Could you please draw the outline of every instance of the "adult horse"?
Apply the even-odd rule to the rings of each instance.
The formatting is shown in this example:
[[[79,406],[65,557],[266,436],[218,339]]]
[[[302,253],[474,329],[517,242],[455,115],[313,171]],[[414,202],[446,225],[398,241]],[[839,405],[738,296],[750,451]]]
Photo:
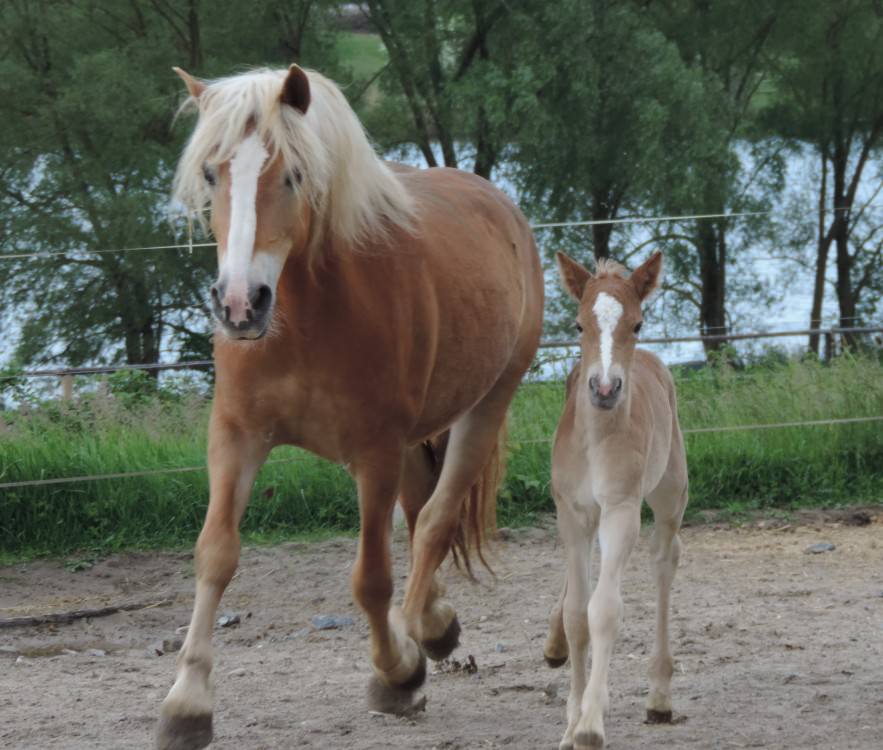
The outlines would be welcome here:
[[[498,448],[509,403],[539,344],[543,302],[542,266],[526,219],[504,194],[479,177],[449,169],[418,170],[385,164],[376,156],[356,116],[332,81],[293,65],[289,70],[259,70],[212,82],[201,82],[179,70],[200,117],[175,174],[175,198],[194,212],[211,204],[211,227],[218,244],[219,274],[209,294],[217,328],[214,344],[216,386],[209,431],[210,500],[196,548],[196,596],[191,622],[178,662],[177,679],[162,705],[157,744],[162,750],[202,748],[212,740],[211,634],[218,603],[237,566],[240,546],[238,529],[257,471],[274,445],[293,444],[348,467],[358,487],[361,538],[352,577],[353,594],[369,620],[374,674],[368,699],[381,711],[404,708],[425,677],[425,654],[442,659],[456,647],[460,626],[433,575],[454,544],[467,561],[470,544],[480,552],[485,522],[493,513],[500,466]],[[411,569],[401,609],[391,607],[390,517],[399,496],[411,533]]]

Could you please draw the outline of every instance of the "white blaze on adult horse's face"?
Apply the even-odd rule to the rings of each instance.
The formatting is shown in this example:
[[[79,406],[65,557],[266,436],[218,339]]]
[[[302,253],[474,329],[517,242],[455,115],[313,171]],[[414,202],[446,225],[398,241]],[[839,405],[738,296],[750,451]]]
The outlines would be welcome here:
[[[561,277],[569,293],[580,305],[578,319],[581,332],[581,380],[593,407],[609,411],[625,400],[621,396],[628,392],[628,375],[642,321],[641,304],[656,287],[661,271],[661,254],[655,254],[627,279],[624,267],[609,260],[599,260],[595,276],[561,252],[557,256]]]
[[[295,65],[283,80],[263,73],[247,74],[234,81],[236,86],[205,84],[178,70],[201,117],[184,153],[176,177],[175,197],[194,211],[211,206],[211,229],[218,242],[218,276],[210,291],[211,308],[220,332],[233,339],[260,339],[271,327],[281,272],[290,253],[303,251],[309,236],[312,200],[316,189],[314,183],[305,184],[304,174],[323,175],[322,158],[305,156],[315,148],[315,137],[305,118],[312,97],[306,73]]]
[[[269,153],[258,134],[252,131],[237,147],[229,164],[229,227],[225,238],[219,238],[219,271],[218,280],[211,290],[213,312],[225,331],[233,337],[256,338],[265,331],[272,303],[273,294],[282,266],[282,258],[270,252],[256,253],[255,243],[257,220],[257,203],[258,183]]]

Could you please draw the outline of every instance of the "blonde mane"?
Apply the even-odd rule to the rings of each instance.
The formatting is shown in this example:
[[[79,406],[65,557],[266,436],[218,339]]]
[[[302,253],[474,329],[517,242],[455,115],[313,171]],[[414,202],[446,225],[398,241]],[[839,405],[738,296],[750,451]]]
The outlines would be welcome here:
[[[625,266],[610,258],[602,258],[595,258],[595,271],[594,278],[617,277],[625,279],[629,278],[629,273]]]
[[[199,110],[198,123],[180,159],[174,180],[173,197],[190,211],[201,215],[211,199],[211,190],[203,176],[204,165],[215,165],[230,159],[248,128],[254,127],[271,153],[268,164],[280,154],[289,173],[302,175],[301,188],[314,213],[308,248],[312,260],[326,247],[357,247],[369,239],[384,235],[391,225],[413,230],[415,204],[396,175],[377,156],[353,110],[335,84],[315,71],[307,71],[312,96],[306,115],[280,102],[280,95],[288,70],[261,69],[209,82],[197,101],[190,97],[180,110]]]

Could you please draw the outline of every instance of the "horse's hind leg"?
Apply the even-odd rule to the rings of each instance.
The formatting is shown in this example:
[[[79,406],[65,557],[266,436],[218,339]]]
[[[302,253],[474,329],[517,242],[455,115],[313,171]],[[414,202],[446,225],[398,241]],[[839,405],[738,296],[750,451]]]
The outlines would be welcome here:
[[[216,611],[222,595],[238,564],[240,548],[238,526],[247,505],[256,473],[267,455],[269,448],[262,436],[248,435],[213,416],[209,432],[208,460],[210,480],[210,500],[203,528],[197,542],[195,555],[196,577],[196,596],[190,625],[178,659],[176,681],[162,705],[156,741],[159,750],[196,750],[210,744],[212,737],[213,692],[210,681],[212,662],[211,638]]]
[[[465,498],[494,452],[510,401],[518,382],[514,377],[511,383],[499,384],[478,404],[452,426],[440,477],[430,499],[419,514],[413,538],[412,551],[412,566],[403,606],[409,629],[413,636],[422,641],[422,617],[433,589],[434,574],[450,550],[458,528]]]
[[[657,589],[657,599],[655,643],[649,667],[650,689],[646,703],[648,723],[669,723],[672,717],[671,681],[674,667],[670,648],[669,621],[671,588],[680,556],[681,545],[678,533],[687,497],[687,491],[685,487],[682,492],[675,492],[660,503],[655,494],[648,499],[654,508],[655,520],[650,546],[651,561]]]
[[[419,514],[429,499],[437,483],[449,434],[445,433],[430,443],[424,443],[411,447],[406,453],[400,496],[400,502],[405,513],[412,545]],[[450,655],[459,643],[460,626],[453,606],[444,597],[446,588],[434,576],[425,608],[421,616],[422,647],[425,653],[434,660],[439,661]]]

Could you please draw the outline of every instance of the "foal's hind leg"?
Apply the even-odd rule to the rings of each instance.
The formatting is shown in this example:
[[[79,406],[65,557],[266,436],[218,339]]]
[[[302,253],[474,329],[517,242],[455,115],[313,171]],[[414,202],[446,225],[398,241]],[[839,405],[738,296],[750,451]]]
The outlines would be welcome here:
[[[196,596],[190,625],[182,648],[177,660],[177,679],[162,705],[156,743],[159,750],[196,750],[210,744],[212,737],[213,692],[210,680],[212,665],[211,637],[216,611],[222,595],[238,564],[240,548],[238,526],[247,505],[255,476],[269,449],[263,436],[249,435],[213,416],[209,432],[208,460],[210,480],[210,499],[205,521],[196,546]]]
[[[564,626],[563,614],[567,590],[567,577],[565,573],[561,592],[549,618],[549,630],[544,647],[544,657],[549,667],[556,668],[563,666],[567,660],[569,651]]]
[[[671,588],[680,556],[681,546],[678,534],[687,496],[687,489],[681,491],[660,499],[658,495],[652,495],[647,499],[654,509],[655,520],[651,543],[651,560],[657,591],[656,631],[654,648],[649,667],[650,689],[646,703],[648,723],[669,723],[672,717],[671,681],[674,667],[670,649],[669,622]]]
[[[435,489],[443,460],[449,434],[445,433],[430,444],[424,443],[410,448],[406,452],[400,499],[406,518],[413,551],[413,539],[419,514]],[[432,659],[438,661],[450,655],[459,643],[460,625],[454,608],[444,597],[446,588],[434,576],[421,621],[422,640],[421,645],[425,653]]]

